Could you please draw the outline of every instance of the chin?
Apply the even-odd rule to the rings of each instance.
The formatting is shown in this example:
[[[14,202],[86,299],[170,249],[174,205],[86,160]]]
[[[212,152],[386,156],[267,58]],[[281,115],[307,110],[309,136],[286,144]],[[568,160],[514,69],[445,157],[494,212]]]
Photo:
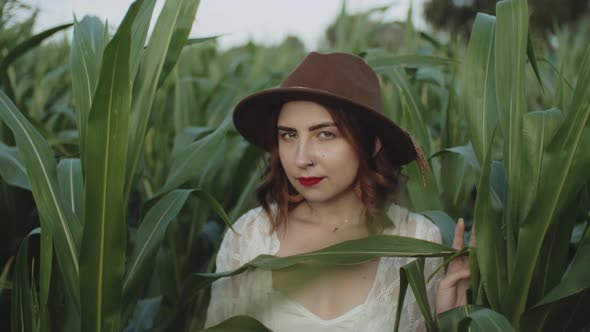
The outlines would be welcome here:
[[[317,195],[302,195],[305,200],[305,201],[310,202],[316,203],[317,202],[322,202],[326,200],[325,198]]]

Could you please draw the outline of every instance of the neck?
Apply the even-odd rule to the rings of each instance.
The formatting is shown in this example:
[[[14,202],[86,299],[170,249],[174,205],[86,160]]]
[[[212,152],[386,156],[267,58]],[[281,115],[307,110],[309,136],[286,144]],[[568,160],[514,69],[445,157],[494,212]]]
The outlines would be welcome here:
[[[304,201],[300,206],[300,215],[302,219],[307,220],[313,223],[335,226],[356,225],[366,225],[365,207],[361,200],[355,195],[353,190],[341,196],[329,201],[316,202],[312,201]]]

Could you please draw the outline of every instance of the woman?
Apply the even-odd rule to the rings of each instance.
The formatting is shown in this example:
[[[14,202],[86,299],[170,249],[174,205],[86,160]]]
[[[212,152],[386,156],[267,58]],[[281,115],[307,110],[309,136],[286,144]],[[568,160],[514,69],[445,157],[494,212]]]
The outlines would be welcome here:
[[[401,185],[401,166],[416,159],[422,172],[426,172],[428,167],[421,151],[407,132],[382,114],[379,80],[373,70],[359,57],[343,53],[323,54],[311,52],[278,88],[261,91],[242,100],[234,109],[234,123],[238,131],[249,141],[270,152],[270,163],[266,174],[257,190],[260,207],[247,212],[233,225],[238,234],[228,231],[223,239],[217,258],[217,271],[233,270],[262,254],[289,256],[323,248],[343,241],[362,238],[374,234],[403,235],[435,242],[442,241],[438,228],[426,219],[392,203]],[[392,331],[399,289],[399,268],[412,260],[407,258],[382,258],[358,265],[333,267],[302,266],[274,271],[255,269],[232,278],[223,278],[213,284],[206,326],[212,326],[232,316],[244,314],[254,317],[274,331]],[[459,259],[452,263],[445,277],[437,276],[426,287],[437,314],[465,303],[465,293],[469,276],[469,265]],[[402,313],[401,331],[425,331],[424,321],[412,293],[408,291]],[[464,224],[460,221],[456,230],[454,248],[461,248],[463,244]],[[424,275],[429,275],[441,264],[441,259],[427,259]]]

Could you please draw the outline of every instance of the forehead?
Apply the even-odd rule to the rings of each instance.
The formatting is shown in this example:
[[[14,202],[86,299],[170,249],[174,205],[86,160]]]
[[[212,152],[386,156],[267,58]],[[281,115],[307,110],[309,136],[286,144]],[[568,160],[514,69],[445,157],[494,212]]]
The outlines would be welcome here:
[[[309,101],[292,101],[284,104],[281,109],[278,119],[278,125],[280,125],[292,127],[312,125],[323,122],[333,122],[333,119],[329,111],[323,105]]]

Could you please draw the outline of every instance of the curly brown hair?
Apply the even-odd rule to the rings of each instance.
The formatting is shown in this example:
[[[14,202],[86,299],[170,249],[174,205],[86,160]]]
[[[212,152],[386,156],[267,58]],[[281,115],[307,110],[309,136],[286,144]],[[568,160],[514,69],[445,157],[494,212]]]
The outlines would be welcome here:
[[[351,111],[344,109],[337,109],[323,105],[328,110],[336,125],[353,148],[359,157],[359,167],[357,179],[361,189],[361,200],[367,209],[367,226],[371,234],[379,233],[391,223],[385,213],[384,209],[389,202],[396,201],[399,191],[405,177],[401,174],[401,166],[393,163],[388,159],[384,147],[374,153],[376,139],[378,138],[370,129],[362,123],[362,119]],[[272,136],[267,138],[269,155],[268,165],[260,183],[256,190],[257,194],[257,199],[272,224],[271,233],[280,225],[287,222],[289,212],[302,202],[293,203],[289,201],[289,195],[296,195],[297,193],[288,180],[280,160],[278,148],[278,137],[276,128],[280,109],[273,112],[269,121],[274,126],[273,130],[269,130]],[[277,203],[277,209],[275,214],[270,210],[273,203]]]

